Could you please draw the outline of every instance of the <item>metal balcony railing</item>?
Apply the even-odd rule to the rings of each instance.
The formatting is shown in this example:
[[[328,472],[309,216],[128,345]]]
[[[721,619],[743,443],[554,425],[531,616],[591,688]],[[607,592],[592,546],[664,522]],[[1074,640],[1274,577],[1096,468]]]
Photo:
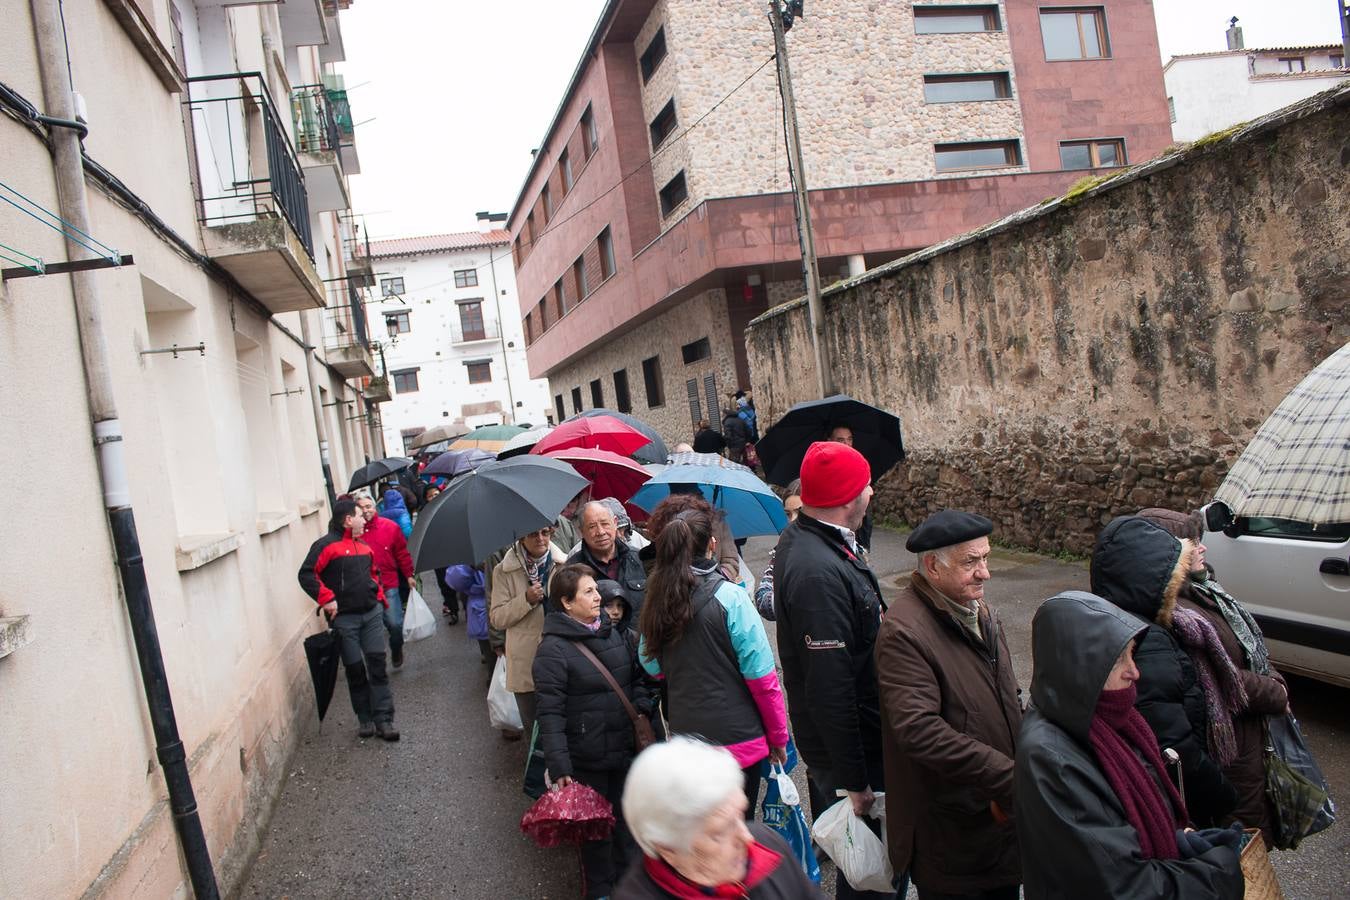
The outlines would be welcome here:
[[[287,221],[313,260],[313,241],[310,225],[308,198],[298,159],[262,75],[256,71],[188,77],[188,100],[197,146],[200,191],[199,204],[202,225],[211,226],[252,221],[279,215]]]
[[[297,148],[301,153],[324,152],[338,153],[341,145],[341,136],[327,90],[322,84],[303,85],[293,90],[291,100]]]
[[[325,330],[325,349],[338,350],[358,346],[370,349],[363,293],[354,286],[350,280],[330,284],[330,299]]]

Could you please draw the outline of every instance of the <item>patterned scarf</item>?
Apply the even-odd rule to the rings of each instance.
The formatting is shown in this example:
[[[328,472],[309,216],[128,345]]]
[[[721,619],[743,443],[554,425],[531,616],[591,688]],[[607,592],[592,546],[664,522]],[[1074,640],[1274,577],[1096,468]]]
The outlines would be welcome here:
[[[1135,710],[1136,688],[1132,685],[1125,689],[1101,692],[1089,730],[1089,741],[1107,779],[1125,811],[1127,819],[1138,835],[1142,856],[1146,859],[1179,859],[1175,831],[1186,824],[1188,816],[1178,791],[1166,773],[1154,735],[1140,713]],[[1145,769],[1145,763],[1152,767],[1156,779]],[[1160,784],[1168,791],[1166,797]]]
[[[1227,767],[1237,756],[1236,738],[1232,723],[1233,717],[1246,709],[1249,702],[1238,673],[1226,651],[1213,624],[1201,614],[1188,609],[1177,608],[1173,614],[1172,631],[1195,666],[1206,704],[1208,724],[1207,742],[1209,753],[1221,767]]]
[[[525,549],[523,543],[517,545],[518,553],[529,582],[538,584],[547,591],[548,578],[553,562],[551,548],[546,550],[540,558],[533,558]],[[542,604],[546,613],[551,611],[546,594]]]
[[[1190,573],[1192,592],[1211,602],[1228,623],[1245,652],[1250,670],[1260,675],[1269,675],[1271,670],[1268,651],[1260,628],[1252,616],[1215,580],[1210,577],[1208,570]]]

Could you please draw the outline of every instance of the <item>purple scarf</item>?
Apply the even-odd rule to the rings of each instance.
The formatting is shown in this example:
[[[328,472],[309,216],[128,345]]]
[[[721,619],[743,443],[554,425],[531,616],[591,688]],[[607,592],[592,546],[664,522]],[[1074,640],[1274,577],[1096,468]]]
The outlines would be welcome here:
[[[1132,685],[1125,689],[1101,692],[1089,733],[1089,740],[1102,769],[1124,809],[1128,821],[1138,834],[1142,856],[1146,859],[1179,859],[1175,831],[1186,824],[1188,817],[1179,793],[1167,775],[1153,733],[1144,719],[1135,709],[1136,688]],[[1144,761],[1158,774],[1156,780],[1145,768]],[[1158,783],[1165,785],[1169,796],[1165,796]]]
[[[1179,608],[1174,612],[1171,630],[1194,664],[1206,703],[1208,724],[1207,743],[1209,753],[1221,767],[1228,767],[1237,756],[1236,738],[1232,722],[1234,717],[1247,708],[1249,701],[1238,674],[1214,626],[1205,616],[1191,610]]]

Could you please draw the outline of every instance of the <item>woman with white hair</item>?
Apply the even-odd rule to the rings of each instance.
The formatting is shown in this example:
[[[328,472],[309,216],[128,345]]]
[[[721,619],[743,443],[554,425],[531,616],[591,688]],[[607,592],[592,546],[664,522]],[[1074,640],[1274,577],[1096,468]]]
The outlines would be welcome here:
[[[726,897],[753,900],[796,900],[823,896],[806,875],[783,838],[760,822],[745,822],[746,801],[740,764],[727,750],[678,735],[643,751],[632,764],[623,793],[623,812],[631,834],[644,856],[630,868],[613,893],[614,900]]]

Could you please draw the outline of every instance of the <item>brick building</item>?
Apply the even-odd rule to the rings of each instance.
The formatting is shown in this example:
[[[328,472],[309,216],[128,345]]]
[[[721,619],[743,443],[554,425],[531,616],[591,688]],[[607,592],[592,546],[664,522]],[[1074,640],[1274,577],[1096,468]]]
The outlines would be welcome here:
[[[557,416],[601,405],[634,411],[675,440],[690,435],[693,421],[717,418],[717,408],[736,387],[751,383],[742,337],[746,322],[771,305],[801,295],[800,266],[767,10],[738,0],[610,0],[600,17],[508,219],[531,376],[548,378]],[[820,0],[788,35],[817,250],[826,284],[943,240],[1060,193],[1088,170],[1147,160],[1172,140],[1151,5],[1147,0],[1109,0],[1085,7],[1021,1],[870,4]]]

